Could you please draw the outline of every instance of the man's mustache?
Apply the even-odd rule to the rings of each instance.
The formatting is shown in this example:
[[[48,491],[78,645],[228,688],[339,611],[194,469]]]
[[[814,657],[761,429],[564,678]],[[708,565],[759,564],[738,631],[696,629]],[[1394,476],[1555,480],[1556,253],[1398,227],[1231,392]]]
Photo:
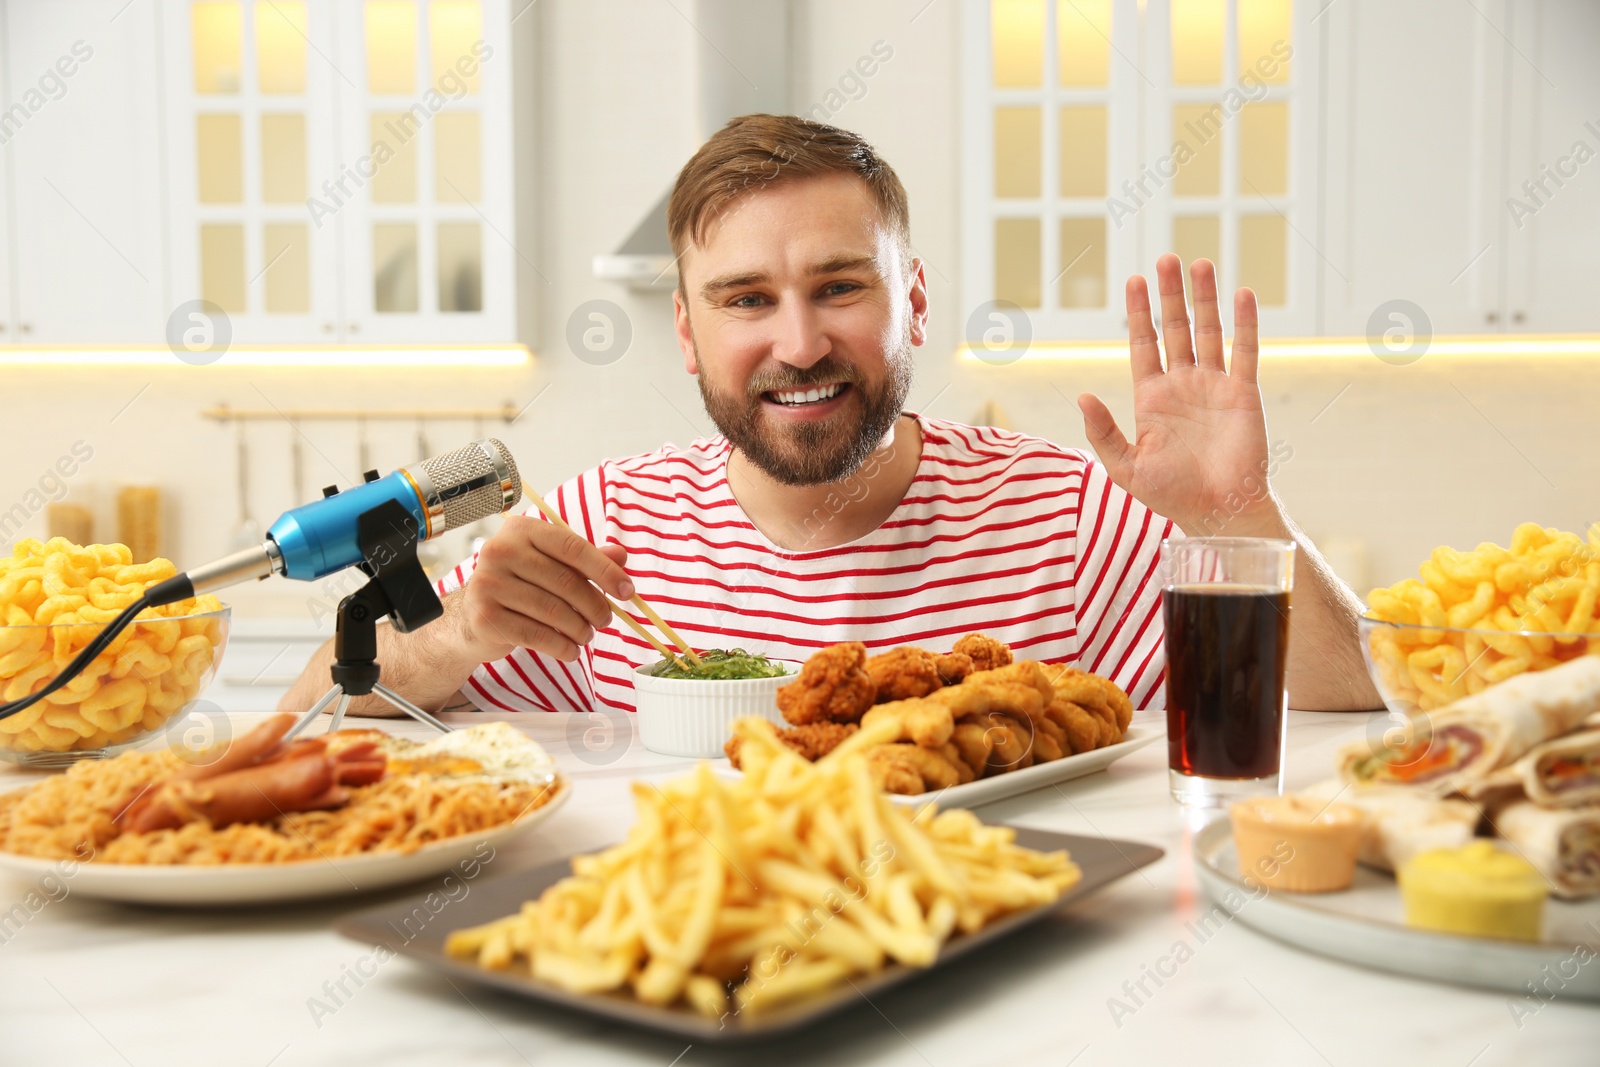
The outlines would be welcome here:
[[[857,384],[860,376],[851,365],[826,359],[807,368],[787,367],[760,372],[754,375],[747,386],[747,395],[752,400],[759,399],[764,393],[784,391],[796,391],[831,383]]]

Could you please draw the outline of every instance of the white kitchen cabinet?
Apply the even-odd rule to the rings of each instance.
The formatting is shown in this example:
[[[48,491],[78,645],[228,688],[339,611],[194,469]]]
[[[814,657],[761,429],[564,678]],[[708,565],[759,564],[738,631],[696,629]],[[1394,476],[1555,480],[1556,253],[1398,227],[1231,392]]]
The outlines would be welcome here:
[[[1125,218],[1110,206],[1125,183],[1138,177],[1140,124],[1139,71],[1117,57],[1138,53],[1142,17],[1134,0],[1091,0],[1082,4],[1041,0],[967,0],[962,9],[962,110],[963,306],[971,311],[964,325],[964,341],[1000,360],[1021,341],[1112,336],[1122,329],[1121,286],[1115,281],[1138,269],[1142,217],[1130,210]]]
[[[1600,36],[1600,7],[1583,0],[1529,0],[1441,6],[1357,0],[1329,9],[1328,117],[1325,312],[1322,333],[1363,334],[1377,313],[1386,328],[1416,328],[1401,300],[1420,309],[1432,334],[1591,331],[1598,287],[1592,268],[1594,239],[1600,225],[1600,73],[1585,52]],[[1530,181],[1546,184],[1536,201],[1522,187]],[[1569,172],[1559,187],[1549,175],[1559,167]]]
[[[1540,0],[1506,5],[1509,17],[1503,25],[1512,120],[1503,165],[1506,192],[1498,205],[1499,240],[1506,249],[1506,274],[1496,309],[1500,323],[1508,330],[1557,333],[1594,330],[1595,308],[1600,305],[1600,278],[1594,270],[1600,244],[1600,66],[1594,62],[1593,49],[1600,40],[1600,5],[1590,0]]]
[[[299,676],[314,653],[332,634],[332,619],[327,619],[321,629],[313,621],[246,619],[236,619],[232,625],[228,643],[214,679],[202,695],[202,700],[230,712],[271,712]]]
[[[990,307],[1023,309],[1023,324],[1038,341],[1114,337],[1125,329],[1122,279],[1135,272],[1149,275],[1159,254],[1175,250],[1186,262],[1203,257],[1216,262],[1224,291],[1246,284],[1257,292],[1264,331],[1282,336],[1315,332],[1321,263],[1317,245],[1321,30],[1307,4],[1281,0],[968,0],[963,10],[963,278],[970,344],[994,352]]]
[[[0,345],[12,341],[17,333],[12,313],[12,284],[14,251],[10,237],[10,220],[12,200],[10,194],[10,153],[0,149],[0,190]],[[0,110],[4,107],[6,94],[0,85]],[[3,22],[0,22],[0,42],[4,41]],[[3,19],[3,8],[0,8],[0,19]]]
[[[336,4],[289,0],[163,0],[156,4],[108,0],[0,0],[0,138],[5,166],[0,177],[0,343],[161,343],[171,315],[190,301],[207,300],[223,309],[234,341],[265,343],[514,341],[515,336],[509,13],[505,0],[349,0]],[[420,128],[387,163],[362,176],[390,119],[410,111]],[[381,65],[409,64],[411,84],[373,87],[367,71],[374,55]],[[465,57],[471,77],[445,70]]]
[[[1304,336],[1317,332],[1319,280],[1327,265],[1316,230],[1321,189],[1320,160],[1322,30],[1316,4],[1304,0],[1149,0],[1145,5],[1143,108],[1144,144],[1135,192],[1122,192],[1125,203],[1143,199],[1140,272],[1151,275],[1157,256],[1175,251],[1186,264],[1203,257],[1216,263],[1225,321],[1232,323],[1230,292],[1247,285],[1255,292],[1264,336]],[[1140,182],[1152,190],[1142,196]]]
[[[1365,2],[1344,4],[1329,10],[1328,108],[1324,248],[1326,257],[1324,332],[1348,335],[1364,335],[1375,313],[1389,327],[1445,333],[1483,332],[1498,284],[1504,253],[1493,241],[1494,161],[1499,153],[1501,110],[1499,39],[1473,7]],[[1428,323],[1405,321],[1416,317],[1399,300],[1420,308]]]
[[[336,227],[313,224],[305,204],[317,181],[336,170],[334,92],[337,70],[330,62],[333,40],[333,7],[296,0],[284,2],[169,2],[163,5],[170,231],[175,305],[203,299],[223,310],[234,340],[265,343],[336,340],[339,330]]]
[[[165,0],[169,156],[172,178],[171,237],[179,296],[209,300],[227,312],[235,339],[251,341],[469,342],[515,340],[515,253],[506,240],[514,231],[510,147],[510,18],[505,0],[371,0],[321,4],[293,0]]]
[[[126,5],[125,0],[75,0],[49,4],[12,1],[4,5],[5,110],[0,119],[7,175],[5,340],[48,343],[160,341],[166,317],[166,266],[162,241],[163,171],[159,119],[157,18],[151,4]]]
[[[511,60],[508,7],[504,0],[339,5],[342,66],[354,84],[341,84],[339,144],[347,146],[338,177],[351,176],[334,195],[323,193],[324,206],[337,205],[343,251],[343,304],[348,333],[366,342],[391,343],[424,336],[461,341],[514,340],[514,281],[517,269],[511,176]]]

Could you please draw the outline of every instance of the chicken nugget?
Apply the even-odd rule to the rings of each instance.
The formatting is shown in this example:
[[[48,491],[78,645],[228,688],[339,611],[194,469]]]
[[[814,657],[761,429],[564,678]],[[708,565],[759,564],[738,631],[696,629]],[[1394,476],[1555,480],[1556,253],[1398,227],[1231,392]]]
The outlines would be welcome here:
[[[795,680],[778,688],[776,696],[777,705],[785,720],[796,727],[821,722],[858,722],[876,698],[876,685],[864,668],[866,656],[865,646],[857,641],[822,648],[807,659]]]
[[[1005,684],[1018,684],[1037,690],[1046,704],[1054,695],[1054,688],[1051,676],[1045,665],[1037,661],[1025,660],[988,670],[978,671],[966,678],[963,684],[968,685]]]
[[[971,770],[975,777],[981,777],[986,773],[988,761],[994,747],[994,741],[989,735],[985,725],[980,721],[970,719],[955,723],[950,742],[957,750],[962,760]]]
[[[978,772],[962,758],[959,750],[952,741],[937,747],[937,751],[958,771],[958,784],[966,784],[974,780]]]
[[[1005,666],[1013,663],[1013,656],[1010,648],[998,640],[981,633],[971,633],[956,641],[952,651],[968,655],[972,660],[977,670],[983,671]]]
[[[949,740],[954,726],[954,716],[948,707],[930,699],[925,698],[897,701],[878,705],[868,710],[862,721],[864,727],[885,719],[896,720],[900,725],[900,738],[926,747],[937,747]]]
[[[925,790],[949,788],[960,783],[962,777],[956,766],[937,749],[927,748],[914,744],[901,742],[879,746],[870,751],[869,761],[896,763],[911,769],[920,776]]]
[[[1064,729],[1061,725],[1047,717],[1043,717],[1033,722],[1036,762],[1046,762],[1060,759],[1072,751]]]
[[[814,762],[830,752],[859,728],[857,724],[847,723],[821,722],[779,729],[775,732],[779,740],[807,760]],[[734,767],[741,767],[737,755],[739,738],[735,736],[723,747]]]
[[[1074,755],[1089,751],[1097,747],[1100,730],[1099,719],[1080,706],[1064,698],[1058,697],[1047,707],[1046,717],[1057,724],[1064,730],[1070,753]]]
[[[943,688],[925,699],[946,706],[956,718],[998,712],[1013,714],[1032,719],[1042,715],[1046,702],[1037,689],[1021,683],[1006,681],[973,682],[980,675],[974,674],[960,685]]]
[[[882,791],[900,795],[920,795],[926,791],[923,778],[919,771],[908,762],[899,758],[892,749],[897,746],[883,745],[868,751],[868,768],[875,782]]]
[[[1045,666],[1056,694],[1087,708],[1103,706],[1111,710],[1113,724],[1119,737],[1127,728],[1133,712],[1131,701],[1126,692],[1108,679],[1067,666],[1057,664]]]
[[[944,685],[936,657],[923,649],[912,646],[901,646],[884,653],[868,657],[865,662],[865,669],[876,685],[876,699],[878,703],[926,696]]]
[[[1035,763],[1041,763],[1050,762],[1062,758],[1064,754],[1062,744],[1045,732],[1035,732],[1033,753],[1035,758]]]
[[[1120,738],[1120,732],[1117,727],[1116,715],[1112,708],[1103,704],[1090,706],[1086,710],[1095,718],[1098,728],[1098,733],[1095,748],[1102,747],[1113,743]]]
[[[943,683],[948,686],[960,683],[976,669],[971,657],[963,653],[952,653],[935,656],[937,669]]]
[[[994,775],[1024,768],[1033,765],[1033,732],[1024,719],[996,712],[983,716],[994,745],[987,767],[987,775]]]

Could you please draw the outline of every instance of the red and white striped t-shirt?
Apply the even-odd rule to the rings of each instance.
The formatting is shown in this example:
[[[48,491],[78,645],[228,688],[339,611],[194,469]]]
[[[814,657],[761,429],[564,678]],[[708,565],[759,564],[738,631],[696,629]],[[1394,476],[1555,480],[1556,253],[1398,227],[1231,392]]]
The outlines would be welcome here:
[[[800,660],[829,644],[859,640],[874,652],[909,643],[942,653],[967,632],[982,631],[1010,645],[1018,657],[1071,664],[1116,680],[1142,709],[1163,706],[1165,666],[1156,568],[1160,543],[1173,526],[1118,488],[1090,455],[1036,437],[917,416],[923,439],[919,468],[901,503],[880,527],[855,541],[819,551],[787,551],[771,543],[748,519],[730,491],[725,472],[731,444],[722,436],[602,464],[568,481],[546,499],[576,531],[597,544],[622,544],[636,591],[695,648],[739,648],[777,658]],[[634,710],[631,669],[659,658],[654,649],[615,619],[569,664],[523,648],[476,669],[463,689],[485,710],[540,711]],[[436,583],[441,596],[469,581],[476,556]],[[841,496],[806,521],[813,532],[844,504]]]

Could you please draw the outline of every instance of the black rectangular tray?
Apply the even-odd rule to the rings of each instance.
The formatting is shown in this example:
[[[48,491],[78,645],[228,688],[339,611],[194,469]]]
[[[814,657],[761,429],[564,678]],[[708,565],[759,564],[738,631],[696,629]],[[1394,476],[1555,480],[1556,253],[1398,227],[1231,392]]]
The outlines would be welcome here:
[[[454,978],[485,985],[523,997],[703,1043],[720,1043],[779,1036],[799,1029],[883,991],[902,984],[1063,909],[1104,886],[1162,857],[1163,850],[1146,844],[1017,827],[1016,843],[1040,851],[1067,850],[1082,872],[1082,880],[1053,904],[1011,914],[972,934],[958,934],[945,943],[935,963],[928,969],[892,964],[876,974],[855,977],[819,994],[751,1016],[731,1014],[722,1020],[707,1018],[685,1005],[661,1007],[640,1003],[630,993],[576,994],[518,973],[488,970],[444,954],[444,942],[450,930],[481,924],[518,912],[522,904],[570,873],[570,857],[531,869],[509,872],[475,883],[470,895],[451,905],[449,924],[428,924],[409,939],[402,924],[423,903],[423,895],[352,914],[336,924],[335,929],[348,938],[371,945],[380,945]]]

